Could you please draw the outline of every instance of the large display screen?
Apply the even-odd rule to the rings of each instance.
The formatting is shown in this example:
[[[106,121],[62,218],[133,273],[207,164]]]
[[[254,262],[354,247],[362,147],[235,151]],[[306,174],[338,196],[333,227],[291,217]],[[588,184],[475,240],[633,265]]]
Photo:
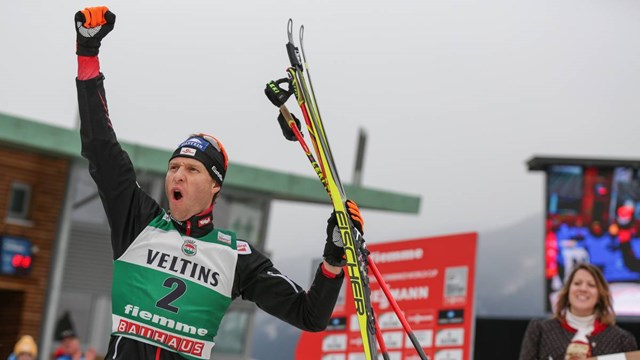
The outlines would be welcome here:
[[[545,256],[547,310],[551,311],[558,291],[575,265],[581,262],[587,262],[599,266],[610,285],[616,314],[620,316],[640,316],[640,170],[627,167],[615,167],[552,165],[547,168]]]

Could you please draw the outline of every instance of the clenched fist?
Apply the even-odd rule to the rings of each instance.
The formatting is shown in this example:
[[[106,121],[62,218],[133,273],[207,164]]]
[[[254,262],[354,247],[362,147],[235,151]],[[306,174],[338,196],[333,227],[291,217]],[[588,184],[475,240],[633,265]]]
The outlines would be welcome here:
[[[98,56],[101,41],[114,27],[116,16],[104,5],[99,7],[91,7],[77,12],[74,17],[77,36],[77,47],[76,54],[83,56]]]

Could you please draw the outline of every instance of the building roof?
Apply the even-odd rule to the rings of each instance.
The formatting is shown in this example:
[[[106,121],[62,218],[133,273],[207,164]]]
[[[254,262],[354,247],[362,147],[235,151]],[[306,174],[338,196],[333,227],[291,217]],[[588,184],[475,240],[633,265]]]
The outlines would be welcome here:
[[[225,181],[225,186],[262,193],[276,199],[317,203],[329,203],[326,192],[317,178],[301,176],[288,173],[230,162]],[[17,145],[24,146],[34,151],[72,158],[81,158],[80,151],[81,147],[79,134],[77,130],[63,128],[6,114],[0,113],[0,142],[12,146]],[[419,212],[420,202],[419,196],[379,190],[365,187],[344,184],[346,193],[362,207],[389,211],[415,214]],[[127,151],[136,169],[163,174],[166,170],[167,162],[173,150],[160,149],[131,143],[121,142],[122,147]]]

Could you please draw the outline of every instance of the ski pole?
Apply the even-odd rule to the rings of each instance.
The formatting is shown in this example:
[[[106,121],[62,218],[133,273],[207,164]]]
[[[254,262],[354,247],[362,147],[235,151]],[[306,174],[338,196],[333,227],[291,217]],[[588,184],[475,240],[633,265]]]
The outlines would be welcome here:
[[[369,267],[372,271],[382,290],[392,307],[396,315],[400,321],[406,333],[410,339],[414,347],[420,356],[422,360],[426,360],[428,359],[404,315],[404,314],[395,300],[381,274],[371,256],[368,256],[368,263]]]

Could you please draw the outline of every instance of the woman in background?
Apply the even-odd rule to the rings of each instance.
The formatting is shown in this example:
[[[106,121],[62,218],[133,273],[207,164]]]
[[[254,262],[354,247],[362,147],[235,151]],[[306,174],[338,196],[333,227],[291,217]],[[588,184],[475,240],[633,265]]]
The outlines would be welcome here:
[[[590,264],[583,263],[575,267],[559,293],[556,304],[553,318],[544,320],[532,320],[529,324],[525,334],[519,359],[524,360],[550,359],[563,360],[585,359],[589,357],[637,350],[637,344],[633,335],[615,325],[615,316],[608,284],[604,278],[600,269]]]

